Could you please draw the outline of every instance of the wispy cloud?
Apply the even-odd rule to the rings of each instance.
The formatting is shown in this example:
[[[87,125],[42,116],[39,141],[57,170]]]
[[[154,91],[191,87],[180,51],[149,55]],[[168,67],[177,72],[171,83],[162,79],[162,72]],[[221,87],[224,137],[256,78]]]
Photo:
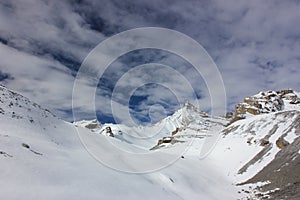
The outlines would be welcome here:
[[[215,61],[222,75],[226,87],[228,105],[232,105],[242,100],[244,96],[266,89],[279,89],[291,87],[296,90],[300,90],[299,68],[300,28],[298,24],[300,16],[300,2],[292,0],[282,1],[277,0],[263,1],[236,1],[230,0],[196,1],[136,1],[126,0],[122,1],[74,0],[63,1],[53,0],[30,0],[26,1],[18,0],[13,1],[1,0],[0,5],[0,81],[12,89],[16,90],[57,112],[59,116],[71,120],[70,110],[74,78],[81,63],[91,50],[100,42],[112,35],[127,29],[148,26],[156,26],[170,28],[180,31],[190,36],[202,44]],[[122,56],[109,67],[99,81],[100,86],[96,94],[97,106],[97,112],[106,117],[112,117],[110,102],[113,90],[120,78],[135,66],[151,62],[155,62],[167,65],[175,69],[182,75],[188,78],[203,109],[209,111],[210,103],[210,96],[204,80],[183,60],[174,55],[159,51],[149,50],[141,50]],[[128,80],[120,92],[114,96],[114,101],[121,111],[128,111],[140,118],[151,110],[153,119],[157,120],[165,115],[162,107],[166,101],[171,104],[167,109],[167,114],[178,105],[171,91],[167,92],[161,86],[141,87],[134,92],[135,96],[144,96],[143,101],[131,101],[132,105],[128,105],[126,98],[128,88],[147,79],[146,75],[151,76],[151,71],[143,70],[135,71],[134,79]],[[154,78],[163,80],[165,84],[177,91],[185,91],[185,86],[181,82],[176,82],[176,76],[169,77],[161,71],[161,76]],[[87,83],[84,87],[86,92],[93,91],[92,85]],[[88,117],[91,110],[80,110],[83,117]],[[83,94],[82,103],[86,102]],[[159,75],[159,69],[155,72]]]

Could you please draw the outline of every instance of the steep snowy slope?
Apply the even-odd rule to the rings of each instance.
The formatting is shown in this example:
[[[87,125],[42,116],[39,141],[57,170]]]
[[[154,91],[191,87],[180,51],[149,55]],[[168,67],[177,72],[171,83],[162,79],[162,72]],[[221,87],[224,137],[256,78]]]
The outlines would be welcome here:
[[[227,156],[230,161],[231,156],[235,158],[237,163],[229,162],[223,163],[234,171],[238,171],[238,175],[234,177],[237,182],[245,181],[253,176],[271,161],[280,150],[293,143],[296,138],[300,136],[300,128],[299,123],[300,115],[300,111],[282,111],[275,113],[260,115],[247,119],[238,121],[228,127],[222,131],[223,136],[216,147],[215,152],[217,152],[221,148],[223,149],[222,155]],[[228,172],[232,174],[232,170]]]
[[[255,183],[264,183],[256,189],[256,196],[263,196],[267,197],[275,192],[281,194],[276,197],[280,198],[285,197],[291,199],[300,197],[296,191],[300,192],[300,188],[299,184],[300,178],[300,156],[299,152],[300,148],[300,111],[294,110],[287,110],[278,112],[253,116],[246,119],[237,121],[225,129],[221,132],[222,136],[217,146],[209,157],[216,160],[214,163],[218,163],[225,174],[235,183]],[[289,190],[290,185],[296,188],[291,187],[294,193],[286,194],[283,191]],[[224,163],[217,162],[222,156]]]
[[[235,199],[240,196],[234,186],[219,171],[212,163],[199,160],[197,156],[187,155],[168,167],[151,173],[131,174],[119,172],[103,165],[93,158],[84,147],[78,137],[78,130],[92,141],[96,142],[101,151],[119,166],[130,167],[134,169],[135,165],[147,167],[150,163],[165,159],[174,152],[170,150],[159,155],[163,157],[150,159],[147,163],[133,163],[121,154],[111,151],[108,143],[116,144],[121,148],[135,151],[138,147],[111,137],[104,136],[100,134],[93,134],[86,128],[76,127],[72,124],[63,121],[57,118],[48,111],[42,108],[28,99],[0,86],[0,153],[0,189],[0,199],[118,199],[219,199],[220,195],[224,199]]]

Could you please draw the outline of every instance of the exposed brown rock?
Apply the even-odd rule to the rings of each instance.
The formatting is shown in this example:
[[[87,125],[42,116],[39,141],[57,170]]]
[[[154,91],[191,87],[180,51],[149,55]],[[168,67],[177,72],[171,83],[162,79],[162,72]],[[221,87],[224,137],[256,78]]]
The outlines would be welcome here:
[[[158,146],[165,143],[168,144],[166,143],[174,144],[180,142],[184,142],[182,141],[177,140],[173,137],[163,137],[163,138],[158,140],[158,142],[156,146]]]
[[[289,141],[288,143],[286,140],[285,141],[283,137],[279,137],[276,142],[277,147],[281,149],[282,149],[289,145]]]
[[[242,104],[238,104],[235,106],[234,119],[241,119],[243,118],[242,115],[246,114],[246,110],[245,105],[241,103]]]
[[[164,143],[163,140],[164,139],[159,139],[157,145],[160,145]]]
[[[244,99],[244,103],[249,104],[247,105],[253,106],[259,109],[262,109],[262,105],[254,98],[252,97],[248,97]]]
[[[295,92],[291,89],[286,89],[288,90],[283,90],[277,91],[275,92],[281,96],[285,95],[286,94],[292,93]]]
[[[257,109],[251,108],[247,108],[246,111],[251,114],[256,115],[260,114],[260,111]]]
[[[163,137],[163,138],[158,140],[158,144],[156,145],[160,145],[164,143],[171,143],[171,142],[173,139],[173,137]]]
[[[298,98],[293,99],[290,103],[291,104],[300,104],[300,99]]]
[[[178,127],[172,132],[172,136],[178,133],[180,129]]]
[[[281,111],[284,107],[284,101],[282,100],[287,100],[291,104],[299,104],[300,106],[300,100],[294,92],[294,91],[290,89],[286,89],[288,90],[272,91],[261,92],[258,94],[253,96],[249,96],[244,99],[243,103],[240,103],[235,106],[235,109],[233,119],[231,122],[232,123],[238,120],[243,119],[244,119],[247,113],[254,115],[257,115],[263,113],[267,113]]]

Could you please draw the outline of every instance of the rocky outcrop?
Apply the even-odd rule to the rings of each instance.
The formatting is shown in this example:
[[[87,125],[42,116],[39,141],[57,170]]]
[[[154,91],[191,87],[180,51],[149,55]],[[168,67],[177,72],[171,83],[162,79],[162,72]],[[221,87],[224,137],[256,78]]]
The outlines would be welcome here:
[[[265,146],[269,144],[270,143],[269,140],[263,139],[261,139],[260,142],[260,146]]]
[[[282,149],[289,145],[289,141],[288,143],[283,137],[281,137],[277,139],[276,144],[278,148]]]
[[[110,126],[108,126],[105,128],[106,134],[107,135],[111,137],[114,137],[114,135]]]
[[[164,137],[161,139],[159,139],[157,145],[160,145],[164,143],[171,143],[174,139],[174,137]]]
[[[288,90],[273,91],[269,91],[261,92],[258,94],[251,96],[246,97],[243,102],[236,105],[232,122],[236,121],[240,119],[243,119],[247,117],[247,115],[258,115],[263,113],[267,113],[280,111],[284,109],[285,105],[285,104],[289,104],[293,105],[298,104],[300,105],[300,100],[297,94],[291,89],[286,89]]]
[[[173,136],[178,133],[181,129],[177,127],[172,133],[172,137]]]
[[[95,120],[92,121],[88,124],[84,126],[89,129],[94,129],[102,127],[100,126],[102,125],[98,122],[99,121],[95,119]]]
[[[157,145],[156,145],[149,150],[155,150],[160,148],[166,145],[167,144],[175,145],[173,144],[178,143],[182,143],[185,141],[178,140],[171,136],[172,137],[163,137],[163,138],[158,140]]]

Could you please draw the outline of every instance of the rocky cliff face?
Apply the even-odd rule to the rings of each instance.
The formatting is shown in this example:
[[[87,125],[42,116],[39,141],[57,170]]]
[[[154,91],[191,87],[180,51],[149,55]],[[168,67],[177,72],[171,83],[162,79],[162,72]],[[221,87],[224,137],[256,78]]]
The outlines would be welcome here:
[[[286,89],[288,90],[273,91],[269,91],[261,92],[255,95],[246,97],[243,102],[236,105],[233,120],[233,122],[238,120],[241,119],[247,118],[247,116],[252,115],[257,115],[259,114],[275,112],[285,110],[292,110],[294,109],[299,110],[300,108],[300,98],[299,93],[295,92],[291,89]]]

